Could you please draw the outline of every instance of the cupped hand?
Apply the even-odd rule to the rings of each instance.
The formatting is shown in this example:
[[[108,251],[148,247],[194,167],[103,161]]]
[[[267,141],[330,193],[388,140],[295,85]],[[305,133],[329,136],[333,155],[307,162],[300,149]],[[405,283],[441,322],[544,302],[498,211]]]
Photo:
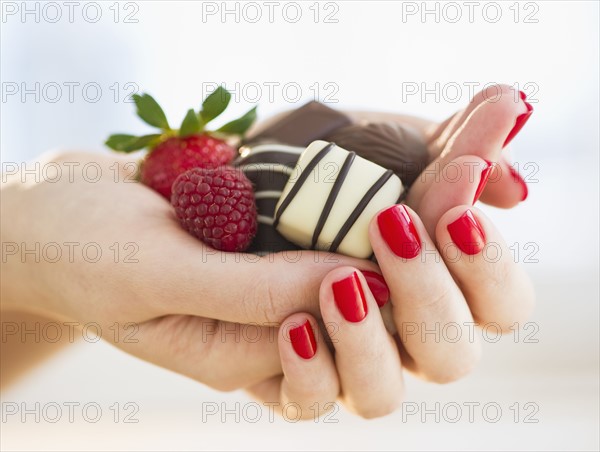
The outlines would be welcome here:
[[[391,311],[395,330],[386,326],[384,311],[378,309],[359,269],[352,267],[336,268],[323,279],[320,292],[321,315],[327,329],[319,328],[316,319],[308,313],[297,313],[285,319],[279,333],[283,375],[261,383],[250,389],[253,395],[282,407],[293,402],[299,417],[309,419],[331,409],[338,398],[352,410],[365,418],[386,415],[400,405],[403,392],[402,367],[427,380],[443,383],[456,380],[470,371],[479,359],[480,347],[474,327],[490,324],[503,333],[527,318],[533,308],[534,294],[529,277],[515,262],[500,233],[483,213],[473,205],[480,194],[485,202],[500,207],[510,207],[525,199],[527,186],[511,170],[505,147],[532,113],[522,94],[500,85],[496,95],[490,96],[483,92],[476,95],[467,108],[439,126],[410,118],[393,119],[419,126],[428,141],[432,163],[411,188],[405,205],[393,206],[379,213],[371,223],[369,233],[374,252],[391,294]],[[391,119],[384,115],[356,114],[357,119]],[[491,181],[485,185],[485,169]],[[333,344],[333,354],[327,346]]]
[[[21,173],[8,177],[2,188],[2,308],[44,312],[48,316],[85,324],[98,323],[104,332],[119,326],[119,334],[105,334],[116,346],[136,356],[190,377],[218,389],[229,390],[248,386],[281,373],[277,341],[277,323],[298,310],[318,314],[318,286],[326,274],[338,265],[352,265],[363,270],[378,270],[374,263],[327,253],[291,252],[262,257],[248,254],[219,252],[206,246],[181,228],[169,203],[147,187],[135,181],[136,163],[118,156],[75,152],[45,156],[38,164],[28,163],[28,168],[38,167],[38,175]],[[375,284],[379,275],[373,274]]]
[[[114,340],[116,346],[137,356],[223,390],[245,387],[267,401],[334,401],[340,394],[355,412],[371,418],[391,411],[399,402],[402,392],[401,365],[433,381],[451,381],[471,369],[479,354],[477,343],[466,339],[444,344],[421,340],[409,327],[475,321],[495,321],[505,327],[529,314],[534,299],[528,279],[511,260],[498,232],[472,205],[485,160],[497,161],[481,199],[501,207],[511,207],[524,197],[524,185],[508,168],[503,146],[518,117],[528,112],[523,99],[509,102],[507,94],[491,99],[479,94],[465,110],[439,126],[414,118],[392,117],[419,125],[428,140],[432,161],[424,177],[418,178],[407,199],[408,208],[396,207],[396,215],[408,218],[420,240],[419,252],[410,259],[398,254],[375,219],[369,233],[379,264],[325,253],[291,252],[260,257],[244,254],[221,253],[206,247],[180,228],[167,201],[132,179],[137,166],[121,158],[81,153],[64,153],[41,162],[41,168],[63,168],[61,177],[24,184],[9,180],[2,189],[2,241],[24,250],[56,243],[63,249],[62,258],[36,258],[20,252],[3,255],[2,306],[42,311],[52,316],[110,327],[116,323],[134,332],[133,341]],[[481,251],[450,258],[444,251],[459,245],[447,227],[469,210],[465,224],[474,223],[482,241],[499,246],[502,258],[492,263]],[[363,289],[367,316],[359,322],[347,322],[333,297],[332,284],[355,274]],[[308,321],[316,335],[316,356],[308,360],[299,357],[289,338],[289,326]],[[392,326],[376,307],[370,287],[379,295],[391,291]],[[317,317],[329,325],[336,359],[324,345],[326,337],[317,330]],[[445,176],[444,168],[466,167],[459,178]],[[375,275],[364,270],[384,273],[389,289]],[[392,233],[396,239],[405,225]],[[473,233],[466,244],[473,248]]]

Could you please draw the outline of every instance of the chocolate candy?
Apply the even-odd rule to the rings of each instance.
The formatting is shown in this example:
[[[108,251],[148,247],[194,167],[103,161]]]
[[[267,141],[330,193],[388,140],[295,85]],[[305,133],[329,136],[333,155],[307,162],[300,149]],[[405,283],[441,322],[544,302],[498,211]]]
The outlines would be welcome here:
[[[401,179],[406,186],[410,186],[427,166],[429,157],[425,141],[415,130],[410,127],[391,122],[376,122],[378,123],[355,124],[340,128],[334,131],[325,138],[328,141],[332,141],[349,151],[354,151],[360,156],[369,160],[387,169],[392,169]]]
[[[258,227],[256,235],[247,251],[259,254],[289,250],[298,250],[298,246],[290,242],[280,235],[272,225],[275,207],[299,157],[304,148],[272,143],[253,146],[243,146],[240,150],[241,156],[233,162],[233,165],[241,169],[253,184],[258,214]]]
[[[349,125],[353,122],[344,114],[315,101],[312,101],[297,109],[292,111],[254,137],[249,140],[246,144],[253,144],[266,141],[284,143],[289,145],[306,147],[310,143],[316,140],[321,139],[332,133],[337,129]]]
[[[403,190],[402,181],[393,172],[367,160],[334,144],[323,141],[315,141],[309,145],[301,155],[284,189],[275,209],[274,226],[284,237],[303,248],[326,250],[360,258],[368,258],[373,253],[368,236],[368,225],[375,214],[380,210],[397,202]]]

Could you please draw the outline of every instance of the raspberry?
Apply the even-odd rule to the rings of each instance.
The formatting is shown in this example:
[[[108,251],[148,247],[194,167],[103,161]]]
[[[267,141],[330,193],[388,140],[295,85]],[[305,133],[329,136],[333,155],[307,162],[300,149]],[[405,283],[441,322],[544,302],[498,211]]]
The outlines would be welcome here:
[[[179,175],[173,184],[172,188],[171,203],[175,209],[175,213],[183,228],[213,248],[225,251],[244,251],[250,244],[256,233],[257,227],[257,216],[255,200],[251,182],[247,178],[241,171],[230,167],[221,166],[216,168],[193,168]]]

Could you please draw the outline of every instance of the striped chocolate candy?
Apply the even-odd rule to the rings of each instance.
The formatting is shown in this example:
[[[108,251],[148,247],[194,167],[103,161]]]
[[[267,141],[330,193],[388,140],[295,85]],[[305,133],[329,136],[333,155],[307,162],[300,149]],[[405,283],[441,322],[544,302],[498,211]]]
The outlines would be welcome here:
[[[258,216],[258,227],[256,236],[247,251],[259,254],[289,250],[296,250],[300,247],[286,240],[273,226],[273,220],[275,207],[300,155],[305,148],[272,143],[265,143],[251,146],[243,146],[239,151],[241,156],[234,161],[233,165],[241,169],[253,184],[255,192]]]
[[[275,209],[273,225],[287,239],[305,249],[326,250],[360,258],[367,258],[371,256],[372,250],[368,237],[368,225],[375,214],[380,210],[397,202],[403,190],[402,181],[393,172],[342,148],[332,143],[321,141],[314,141],[302,153],[283,190]]]

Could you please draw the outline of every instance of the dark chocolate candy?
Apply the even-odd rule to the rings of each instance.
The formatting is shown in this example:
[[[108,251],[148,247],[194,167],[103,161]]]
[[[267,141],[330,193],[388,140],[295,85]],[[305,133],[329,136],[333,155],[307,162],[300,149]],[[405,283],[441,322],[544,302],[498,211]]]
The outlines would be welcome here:
[[[393,170],[408,188],[412,184],[427,165],[429,158],[426,143],[417,131],[408,126],[401,125],[393,122],[376,122],[364,124],[355,124],[337,129],[324,139],[334,142],[339,146],[353,152],[385,168]]]
[[[311,101],[303,106],[286,114],[279,120],[255,136],[248,140],[247,144],[253,144],[267,140],[271,142],[278,142],[288,144],[294,146],[301,146],[305,147],[315,140],[322,139],[338,129],[352,124],[351,119],[344,114],[325,105],[315,101]]]
[[[275,207],[300,155],[304,148],[274,143],[265,143],[253,146],[243,146],[240,150],[241,156],[234,161],[233,165],[241,169],[253,184],[255,194],[258,216],[258,227],[256,235],[247,251],[248,252],[263,254],[269,252],[276,252],[288,250],[296,250],[300,248],[283,237],[273,226]]]
[[[418,132],[409,126],[405,126],[392,122],[374,122],[365,124],[355,124],[338,129],[327,136],[326,140],[335,142],[339,146],[356,153],[360,156],[391,170],[401,179],[405,186],[410,187],[427,165],[429,158],[425,142]]]

